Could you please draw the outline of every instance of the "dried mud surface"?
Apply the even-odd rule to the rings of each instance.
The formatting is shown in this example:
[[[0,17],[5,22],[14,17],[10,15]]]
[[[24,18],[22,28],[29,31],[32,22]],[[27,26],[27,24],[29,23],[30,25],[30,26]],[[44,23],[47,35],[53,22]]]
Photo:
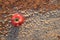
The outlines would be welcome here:
[[[60,40],[60,0],[0,0],[0,40]],[[11,23],[11,16],[15,13],[21,13],[26,19],[24,23],[19,27],[18,28],[13,26]]]

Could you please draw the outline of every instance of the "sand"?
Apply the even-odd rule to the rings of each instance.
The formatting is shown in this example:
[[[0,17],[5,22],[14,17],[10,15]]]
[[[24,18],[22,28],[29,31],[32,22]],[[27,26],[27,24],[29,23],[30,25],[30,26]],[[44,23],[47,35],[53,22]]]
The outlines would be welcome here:
[[[56,1],[58,0],[28,0],[30,1],[26,0],[0,0],[0,40],[60,40],[60,0]],[[19,13],[23,15],[26,19],[24,23],[18,27],[14,27],[11,23],[11,16],[15,13]]]

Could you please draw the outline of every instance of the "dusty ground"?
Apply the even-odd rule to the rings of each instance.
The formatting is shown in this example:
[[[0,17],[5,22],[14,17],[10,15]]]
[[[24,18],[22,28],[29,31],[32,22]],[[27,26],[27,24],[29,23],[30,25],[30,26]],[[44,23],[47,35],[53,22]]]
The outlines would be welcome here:
[[[60,30],[59,32],[60,28],[60,0],[28,0],[30,1],[26,0],[0,0],[0,40],[60,40]],[[26,17],[26,19],[24,23],[25,24],[23,24],[18,28],[17,28],[12,25],[10,20],[11,20],[12,13],[13,14],[17,12],[20,13],[24,16]]]

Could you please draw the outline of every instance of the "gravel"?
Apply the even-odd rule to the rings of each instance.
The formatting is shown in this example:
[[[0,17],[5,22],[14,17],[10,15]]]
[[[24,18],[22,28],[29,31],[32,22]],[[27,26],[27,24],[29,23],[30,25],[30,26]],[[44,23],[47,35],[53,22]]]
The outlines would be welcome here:
[[[40,13],[37,11],[33,11],[33,13],[30,12],[32,11],[29,11],[31,10],[25,12],[25,13],[27,14],[25,14],[23,15],[27,15],[30,14],[30,13],[33,14],[33,15],[28,16],[30,17],[26,16],[24,17],[27,17],[26,21],[23,23],[25,24],[23,24],[18,28],[12,26],[12,28],[10,28],[10,31],[7,35],[9,36],[6,36],[6,40],[56,40],[60,39],[60,38],[57,37],[60,35],[60,30],[59,32],[60,28],[60,12],[59,14],[60,10],[56,10],[47,12],[44,14]],[[23,10],[23,14],[24,12]],[[29,12],[27,13],[26,12]]]

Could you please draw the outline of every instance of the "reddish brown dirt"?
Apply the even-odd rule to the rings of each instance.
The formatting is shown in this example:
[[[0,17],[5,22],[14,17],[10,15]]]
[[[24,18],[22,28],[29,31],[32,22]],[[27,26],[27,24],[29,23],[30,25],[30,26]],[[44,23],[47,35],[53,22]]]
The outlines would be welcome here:
[[[60,0],[57,0],[57,2],[56,4],[50,2],[54,0],[28,0],[30,1],[26,0],[0,0],[0,7],[1,5],[3,9],[9,8],[10,9],[11,9],[15,6],[22,10],[27,9],[41,9],[46,8],[46,10],[50,10],[49,9],[53,10],[59,8],[60,8],[60,3],[57,3],[60,2]]]

